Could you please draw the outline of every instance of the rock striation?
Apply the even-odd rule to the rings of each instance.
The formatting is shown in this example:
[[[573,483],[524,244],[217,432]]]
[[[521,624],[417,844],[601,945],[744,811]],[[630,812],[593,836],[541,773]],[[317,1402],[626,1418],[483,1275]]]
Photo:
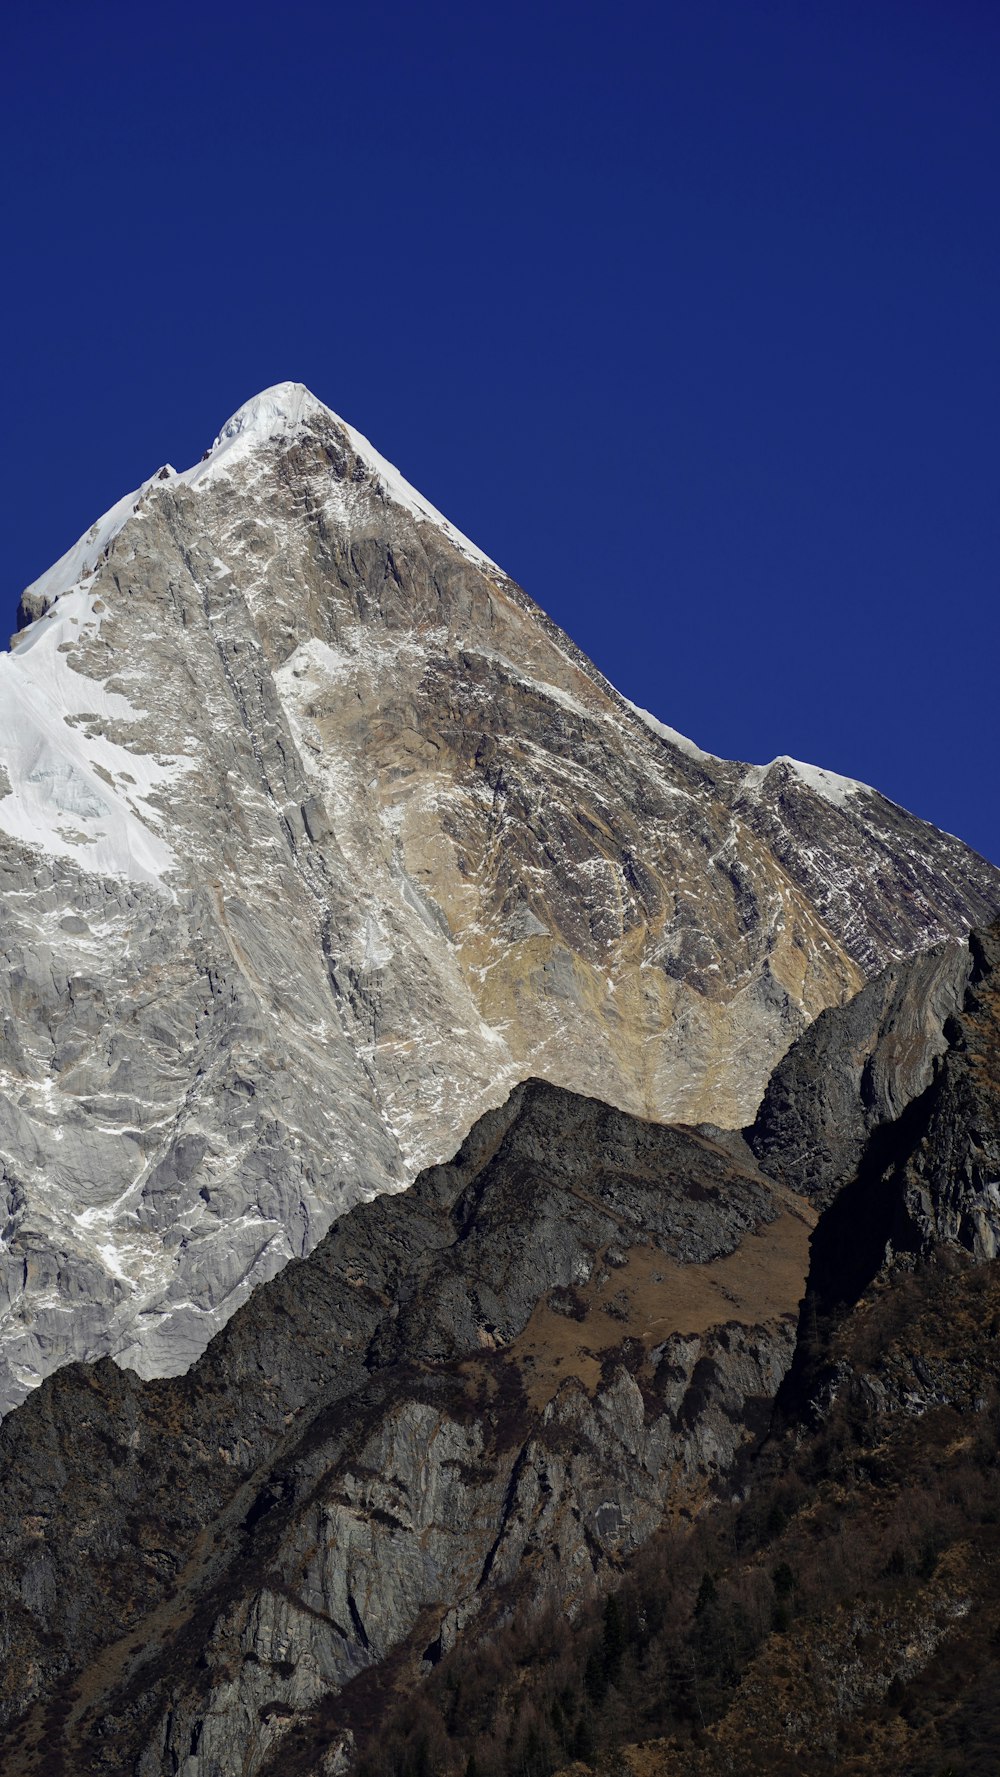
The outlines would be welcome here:
[[[0,1428],[0,1545],[2,1769],[11,1777],[130,1771],[204,1777],[270,1771],[292,1729],[321,1727],[345,1684],[394,1657],[432,1664],[470,1623],[494,1621],[515,1599],[571,1605],[605,1584],[660,1523],[668,1497],[675,1511],[699,1505],[760,1425],[790,1360],[812,1217],[801,1200],[703,1132],[646,1124],[597,1102],[532,1082],[479,1121],[454,1163],[425,1171],[407,1194],[381,1196],[341,1217],[312,1255],[255,1292],[186,1377],[145,1382],[107,1360],[58,1370]]]
[[[181,1373],[254,1286],[315,1245],[338,1215],[450,1155],[474,1120],[529,1076],[600,1097],[638,1116],[740,1126],[752,1117],[773,1065],[818,1012],[846,1001],[885,965],[965,932],[1000,908],[1000,872],[863,786],[787,759],[753,768],[712,758],[628,704],[517,586],[412,489],[370,444],[297,384],[281,384],[241,408],[194,470],[165,469],[121,502],[22,598],[22,625],[0,675],[0,1410],[14,1403],[59,1363],[108,1354],[146,1376]]]
[[[143,1381],[109,1361],[68,1365],[50,1377],[0,1428],[4,1491],[0,1512],[0,1764],[13,1777],[74,1777],[131,1770],[145,1777],[328,1775],[351,1767],[350,1723],[378,1721],[379,1685],[403,1694],[465,1637],[486,1637],[514,1611],[553,1603],[571,1612],[611,1586],[667,1519],[688,1524],[721,1494],[742,1461],[741,1499],[776,1399],[820,1424],[820,1443],[801,1465],[815,1486],[825,1416],[846,1412],[850,1511],[858,1413],[871,1420],[866,1475],[896,1422],[932,1413],[942,1461],[969,1445],[946,1415],[994,1413],[987,1380],[998,1320],[977,1329],[975,1272],[994,1258],[1000,1220],[1000,923],[887,973],[805,1032],[778,1069],[747,1132],[653,1124],[542,1082],[529,1082],[478,1121],[454,1162],[424,1171],[408,1193],[382,1194],[342,1216],[313,1253],[255,1292],[185,1377]],[[918,1674],[924,1654],[910,1636],[872,1675],[857,1661],[857,1699],[881,1698],[894,1671]],[[871,1507],[892,1519],[890,1482],[905,1454],[905,1436]],[[841,1483],[820,1474],[817,1509],[826,1525]],[[949,1349],[948,1278],[966,1307]],[[900,1332],[938,1303],[913,1352]],[[873,1313],[887,1333],[863,1345]],[[663,1769],[699,1770],[696,1753]]]

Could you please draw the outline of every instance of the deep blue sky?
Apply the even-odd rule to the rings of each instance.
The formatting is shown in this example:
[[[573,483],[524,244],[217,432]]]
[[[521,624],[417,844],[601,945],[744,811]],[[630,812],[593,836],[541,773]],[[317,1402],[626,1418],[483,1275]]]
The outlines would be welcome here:
[[[5,416],[2,437],[8,624],[20,590],[115,499],[166,460],[186,467],[243,399],[275,380],[298,378],[352,422],[531,592],[627,694],[714,751],[762,762],[783,751],[865,779],[1000,860],[998,761],[1000,298],[1000,11],[994,1],[686,0],[686,4],[310,4],[92,5],[18,2],[6,9],[2,45]]]

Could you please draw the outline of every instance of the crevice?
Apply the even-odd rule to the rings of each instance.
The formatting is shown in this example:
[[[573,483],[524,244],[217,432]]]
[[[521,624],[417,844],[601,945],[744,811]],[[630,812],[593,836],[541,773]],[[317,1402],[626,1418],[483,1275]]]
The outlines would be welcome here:
[[[527,1454],[527,1446],[523,1446],[514,1462],[506,1490],[500,1514],[498,1532],[488,1551],[475,1589],[480,1592],[487,1584],[508,1524],[513,1512],[518,1483],[526,1462]]]
[[[365,1650],[370,1651],[371,1645],[353,1593],[349,1592],[347,1598],[348,1607],[352,1623],[358,1639]]]

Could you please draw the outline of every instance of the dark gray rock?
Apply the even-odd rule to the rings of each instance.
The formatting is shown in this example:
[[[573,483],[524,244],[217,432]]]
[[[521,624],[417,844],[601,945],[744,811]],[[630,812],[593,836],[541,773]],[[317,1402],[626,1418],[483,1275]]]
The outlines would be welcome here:
[[[642,1123],[604,1105],[534,1083],[478,1123],[454,1163],[425,1172],[407,1194],[380,1197],[343,1217],[313,1254],[255,1293],[185,1378],[144,1383],[110,1363],[69,1365],[47,1380],[0,1428],[4,1489],[0,1505],[1,1703],[9,1734],[3,1769],[51,1777],[131,1770],[202,1777],[262,1771],[291,1723],[307,1721],[353,1676],[417,1635],[446,1647],[468,1622],[501,1614],[511,1596],[572,1600],[602,1585],[660,1523],[668,1485],[675,1508],[700,1506],[760,1424],[788,1365],[807,1256],[808,1221],[796,1200],[708,1135]],[[781,1279],[761,1290],[759,1255],[773,1249]]]
[[[846,1005],[823,1012],[775,1069],[747,1140],[763,1167],[826,1205],[856,1173],[870,1135],[880,1126],[894,1122],[927,1087],[949,1046],[946,1027],[962,1006],[974,959],[968,943],[940,946],[889,968]]]

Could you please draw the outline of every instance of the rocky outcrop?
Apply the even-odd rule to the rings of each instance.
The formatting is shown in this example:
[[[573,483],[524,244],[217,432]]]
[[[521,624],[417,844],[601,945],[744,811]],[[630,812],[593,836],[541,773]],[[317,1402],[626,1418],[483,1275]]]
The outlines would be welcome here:
[[[1000,1224],[1000,924],[970,934],[967,944],[941,948],[889,971],[847,1007],[824,1014],[777,1067],[747,1141],[766,1171],[795,1184],[823,1208],[813,1242],[805,1317],[840,1311],[852,1305],[881,1273],[948,1247],[982,1261],[996,1257]]]
[[[380,1197],[344,1216],[312,1255],[257,1292],[184,1379],[144,1383],[110,1363],[66,1366],[34,1393],[0,1430],[5,1485],[0,1523],[5,1773],[181,1772],[191,1777],[262,1772],[287,1732],[330,1707],[345,1682],[399,1652],[414,1662],[437,1660],[468,1622],[494,1618],[514,1600],[586,1598],[659,1526],[668,1497],[674,1512],[700,1504],[761,1423],[788,1362],[807,1260],[809,1214],[798,1199],[700,1133],[645,1124],[600,1104],[533,1083],[479,1122],[454,1164],[425,1172],[408,1194]]]
[[[410,1769],[425,1745],[437,1770],[505,1777],[528,1766],[652,1777],[720,1777],[731,1772],[905,1774],[994,1769],[998,1739],[996,1652],[1000,1621],[997,1359],[1000,1319],[996,1205],[1000,1134],[1000,925],[892,972],[847,1007],[820,1018],[780,1065],[750,1137],[788,1177],[796,1164],[820,1203],[796,1351],[765,1440],[747,1455],[730,1499],[701,1514],[683,1537],[666,1528],[627,1569],[619,1595],[568,1631],[547,1635],[526,1613],[496,1653],[470,1628],[451,1660],[399,1698],[386,1686],[379,1715],[344,1697],[358,1739],[351,1767],[381,1777]],[[270,1769],[295,1777],[321,1770],[322,1739],[315,1735],[296,1758]],[[735,1156],[740,1138],[720,1137]]]
[[[971,936],[972,972],[964,1000],[946,1029],[950,1045],[927,1097],[919,1138],[913,1141],[902,1175],[905,1217],[918,1251],[948,1242],[980,1261],[996,1258],[1000,1239],[1000,925]],[[898,1242],[904,1249],[910,1242],[904,1235]]]
[[[949,1046],[949,1023],[961,1008],[974,963],[970,944],[939,946],[886,970],[844,1007],[824,1011],[773,1072],[747,1140],[768,1173],[790,1180],[824,1208],[857,1172],[872,1132],[895,1122],[930,1083]]]
[[[370,445],[297,385],[280,385],[241,409],[194,471],[166,470],[119,504],[23,598],[23,626],[0,676],[0,1153],[4,1191],[0,1286],[0,1408],[19,1399],[58,1363],[107,1353],[146,1375],[181,1372],[257,1283],[312,1248],[338,1214],[450,1154],[474,1119],[532,1074],[641,1115],[740,1125],[751,1117],[774,1063],[817,1012],[848,999],[882,964],[964,931],[1000,905],[1000,876],[989,864],[861,786],[783,759],[764,769],[717,761],[633,709],[514,584],[413,491]]]
[[[797,1157],[823,1197],[861,1140],[857,1166],[817,1220],[796,1358],[782,1391],[783,1437],[744,1476],[747,1521],[719,1534],[713,1584],[730,1613],[755,1596],[766,1604],[757,1629],[713,1696],[712,1720],[664,1710],[657,1735],[642,1744],[609,1746],[596,1768],[630,1771],[636,1777],[720,1777],[735,1770],[818,1773],[835,1768],[878,1777],[995,1768],[1000,1740],[996,1679],[1000,1610],[997,1366],[1000,1314],[998,1183],[1000,1176],[1000,926],[994,925],[958,949],[921,960],[927,1018],[911,995],[913,969],[895,971],[851,1007],[818,1020],[780,1067],[757,1120],[786,1173]],[[695,1610],[687,1630],[691,1661],[705,1645]],[[838,1150],[832,1105],[842,1108],[847,1140]],[[870,1122],[876,1095],[883,1120]]]

